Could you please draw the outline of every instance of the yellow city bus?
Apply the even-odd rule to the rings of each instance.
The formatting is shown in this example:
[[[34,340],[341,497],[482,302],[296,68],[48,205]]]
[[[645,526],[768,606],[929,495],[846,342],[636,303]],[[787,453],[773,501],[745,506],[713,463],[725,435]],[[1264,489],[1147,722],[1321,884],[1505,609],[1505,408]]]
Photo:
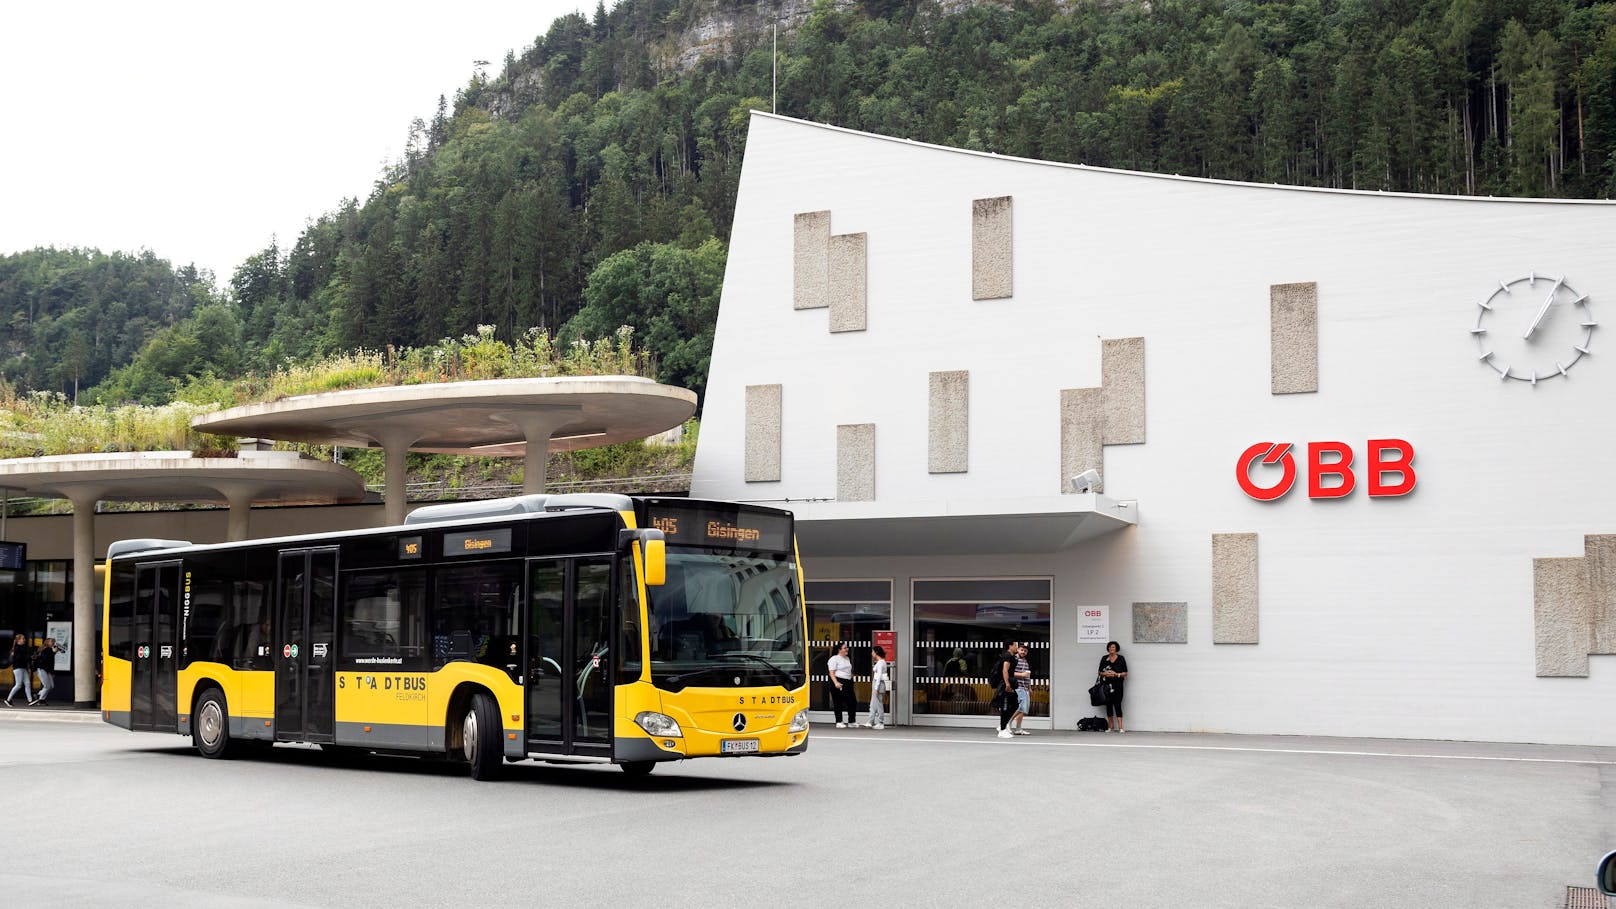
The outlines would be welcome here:
[[[108,549],[103,642],[103,719],[126,729],[190,735],[200,754],[217,758],[279,742],[316,743],[326,748],[433,755],[466,762],[474,779],[496,778],[505,761],[610,762],[633,774],[646,774],[659,762],[701,757],[797,755],[808,747],[806,628],[791,514],[777,509],[692,499],[584,495],[534,496],[417,508],[403,525],[369,530],[208,545],[162,540],[121,541]]]

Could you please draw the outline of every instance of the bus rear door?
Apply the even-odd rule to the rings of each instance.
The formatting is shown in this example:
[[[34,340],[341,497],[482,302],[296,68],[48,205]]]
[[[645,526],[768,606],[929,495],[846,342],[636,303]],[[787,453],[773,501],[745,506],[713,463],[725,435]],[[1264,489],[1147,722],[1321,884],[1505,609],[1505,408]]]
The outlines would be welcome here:
[[[534,560],[529,569],[531,583],[526,633],[527,734],[529,751],[603,757],[611,756],[612,713],[611,652],[613,561],[608,555]]]
[[[178,618],[180,562],[173,561],[137,566],[132,636],[133,658],[131,685],[131,729],[138,731],[177,732],[176,673],[178,662]]]
[[[278,591],[272,651],[276,667],[275,694],[275,736],[277,741],[334,742],[333,683],[334,617],[337,553],[335,548],[282,551],[279,556]]]

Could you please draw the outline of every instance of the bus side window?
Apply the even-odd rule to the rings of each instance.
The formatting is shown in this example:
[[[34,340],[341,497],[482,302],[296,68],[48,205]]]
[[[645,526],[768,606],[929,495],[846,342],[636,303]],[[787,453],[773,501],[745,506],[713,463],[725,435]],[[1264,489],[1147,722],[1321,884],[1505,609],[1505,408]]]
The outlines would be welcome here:
[[[386,571],[355,572],[346,583],[341,625],[342,653],[346,660],[381,658],[390,670],[421,670],[428,656],[422,644],[425,637],[426,581],[424,568]]]
[[[622,604],[622,623],[621,644],[617,649],[617,679],[619,683],[631,682],[639,679],[642,669],[641,637],[636,579],[631,563],[626,560],[622,563],[619,579],[620,588],[625,594],[619,599]]]
[[[439,669],[450,662],[461,661],[477,662],[501,668],[515,676],[519,671],[518,660],[511,659],[514,603],[518,602],[521,571],[520,562],[494,562],[439,568],[434,573],[432,668]]]

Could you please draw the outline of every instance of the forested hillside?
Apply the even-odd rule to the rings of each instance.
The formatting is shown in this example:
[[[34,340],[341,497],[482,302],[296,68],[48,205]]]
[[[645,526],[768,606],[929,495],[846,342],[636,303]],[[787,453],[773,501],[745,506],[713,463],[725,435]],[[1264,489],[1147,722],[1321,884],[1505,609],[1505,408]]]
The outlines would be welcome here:
[[[175,268],[149,251],[133,255],[85,250],[38,249],[0,257],[0,376],[24,389],[55,390],[71,396],[103,380],[116,367],[130,362],[157,336],[166,339],[151,352],[165,357],[159,367],[179,375],[239,368],[240,337],[226,299],[213,288],[211,275],[199,274],[194,267]],[[194,332],[212,327],[226,333],[196,341]],[[174,326],[186,320],[189,340],[176,339]]]
[[[249,367],[353,347],[415,346],[491,324],[506,338],[533,326],[595,337],[630,323],[658,360],[660,379],[702,388],[749,110],[771,107],[770,22],[780,19],[778,109],[781,114],[919,140],[1045,159],[1240,180],[1416,192],[1606,197],[1616,183],[1616,4],[1554,0],[1156,0],[1149,2],[807,0],[622,0],[610,10],[564,17],[493,75],[480,71],[429,120],[408,125],[407,151],[363,200],[344,200],[288,244],[267,246],[232,275],[227,290]],[[93,379],[106,371],[58,343],[35,343],[56,325],[21,316],[0,287],[12,355],[6,374],[30,385],[64,388],[69,372]],[[133,352],[97,339],[91,347],[114,363]],[[122,375],[117,394],[141,387],[138,375]],[[168,367],[148,351],[149,369]]]

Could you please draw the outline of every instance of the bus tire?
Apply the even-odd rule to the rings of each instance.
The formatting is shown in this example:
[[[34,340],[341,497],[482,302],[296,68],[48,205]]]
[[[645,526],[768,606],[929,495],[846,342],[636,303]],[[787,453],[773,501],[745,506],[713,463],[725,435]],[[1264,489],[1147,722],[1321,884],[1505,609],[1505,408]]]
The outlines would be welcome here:
[[[619,765],[623,772],[632,777],[643,777],[649,775],[655,767],[656,762],[652,761],[623,761]]]
[[[216,687],[208,687],[197,700],[192,716],[192,730],[193,744],[202,756],[211,759],[229,758],[237,751],[230,736],[228,711],[223,693]]]
[[[482,781],[492,780],[498,777],[503,766],[502,731],[500,716],[493,698],[488,693],[479,691],[472,695],[462,720],[462,750],[468,762],[472,779]]]

